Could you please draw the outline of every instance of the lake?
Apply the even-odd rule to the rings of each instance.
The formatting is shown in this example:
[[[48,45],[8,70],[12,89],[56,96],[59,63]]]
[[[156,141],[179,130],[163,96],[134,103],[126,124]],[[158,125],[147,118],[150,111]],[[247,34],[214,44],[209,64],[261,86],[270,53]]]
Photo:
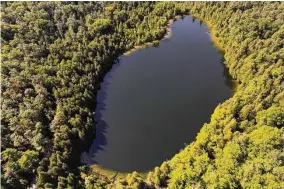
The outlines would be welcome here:
[[[97,96],[97,105],[95,114],[97,133],[89,152],[82,153],[81,161],[87,164],[97,164],[103,168],[124,172],[130,172],[134,171],[143,172],[150,170],[159,165],[164,161],[171,158],[189,143],[195,140],[197,134],[205,122],[209,122],[210,116],[218,104],[229,98],[232,94],[231,79],[224,64],[222,54],[213,46],[207,26],[203,24],[197,19],[188,16],[183,19],[179,19],[170,26],[172,33],[171,37],[162,40],[158,46],[153,46],[138,50],[128,55],[121,56],[106,75]]]

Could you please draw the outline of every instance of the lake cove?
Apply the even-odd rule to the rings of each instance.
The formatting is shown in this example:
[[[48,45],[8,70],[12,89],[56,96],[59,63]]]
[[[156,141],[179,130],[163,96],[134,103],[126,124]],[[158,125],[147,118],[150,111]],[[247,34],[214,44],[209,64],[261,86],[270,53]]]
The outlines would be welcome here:
[[[126,55],[121,56],[106,75],[97,96],[97,104],[95,113],[96,125],[96,137],[88,152],[83,153],[81,157],[82,162],[90,165],[96,164],[103,168],[121,172],[130,172],[134,171],[145,172],[159,165],[164,161],[171,158],[185,146],[194,140],[204,123],[209,122],[210,116],[218,104],[229,98],[232,94],[232,81],[224,64],[222,55],[212,43],[209,29],[197,19],[188,16],[174,22],[171,26],[171,36],[162,40],[158,45],[143,48]]]

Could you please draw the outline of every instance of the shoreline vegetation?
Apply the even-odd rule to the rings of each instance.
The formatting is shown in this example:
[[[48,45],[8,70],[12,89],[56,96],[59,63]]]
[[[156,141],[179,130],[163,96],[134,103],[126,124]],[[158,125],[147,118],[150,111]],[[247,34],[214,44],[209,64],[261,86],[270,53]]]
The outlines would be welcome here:
[[[229,65],[227,64],[227,60],[225,58],[225,53],[226,53],[225,49],[219,41],[218,37],[216,37],[216,30],[214,29],[214,25],[210,23],[210,22],[205,19],[204,19],[201,17],[196,16],[195,18],[196,18],[203,22],[208,28],[210,32],[210,35],[212,43],[222,55],[225,61],[223,63],[227,70],[228,69],[229,71]],[[239,87],[241,83],[240,83],[232,77],[232,76],[229,72],[231,78],[232,86],[232,97],[235,94]]]
[[[90,166],[92,171],[93,171],[93,173],[99,174],[99,175],[107,177],[108,180],[112,180],[115,181],[117,179],[124,179],[128,176],[126,175],[133,173],[131,172],[121,172],[109,169],[103,168],[100,166],[96,164]],[[151,172],[149,171],[145,172],[138,172],[139,175],[144,179],[148,178],[147,177],[148,172]]]
[[[177,16],[173,19],[170,19],[168,22],[166,31],[164,37],[162,39],[154,40],[155,41],[145,43],[140,45],[134,46],[135,47],[123,53],[122,56],[127,56],[136,51],[141,49],[146,48],[150,46],[152,46],[159,43],[163,40],[171,37],[172,35],[171,26],[173,22],[177,19],[180,19],[181,17],[182,16]]]

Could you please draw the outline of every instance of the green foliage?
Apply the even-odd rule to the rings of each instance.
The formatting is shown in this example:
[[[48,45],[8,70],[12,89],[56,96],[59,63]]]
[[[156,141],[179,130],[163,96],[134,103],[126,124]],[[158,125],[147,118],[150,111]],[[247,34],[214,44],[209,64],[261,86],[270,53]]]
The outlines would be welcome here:
[[[93,135],[94,116],[96,92],[105,73],[110,69],[113,62],[120,54],[140,44],[154,40],[161,39],[165,33],[169,17],[159,13],[164,6],[151,2],[67,2],[1,2],[1,68],[2,87],[1,94],[2,114],[1,118],[2,140],[1,146],[3,154],[2,181],[4,187],[11,188],[26,188],[35,177],[37,188],[66,188],[84,183],[79,180],[80,176],[76,174],[72,176],[72,182],[68,180],[70,173],[75,173],[80,163],[78,158],[83,146],[87,146],[88,141]],[[90,176],[87,183],[94,183],[98,181]],[[161,3],[173,7],[175,3]],[[91,187],[98,187],[95,184]]]
[[[106,188],[107,183],[104,179],[100,179],[98,176],[93,174],[94,175],[91,175],[85,178],[85,185],[86,189],[101,189]]]
[[[39,158],[38,160],[38,152],[33,151],[29,150],[28,150],[24,152],[23,151],[22,155],[18,161],[18,162],[20,166],[23,170],[31,172],[35,167],[35,166],[38,162]]]
[[[1,2],[1,89],[1,130],[2,134],[1,147],[2,151],[1,182],[4,188],[26,188],[34,178],[38,188],[183,188],[284,188],[283,180],[284,110],[284,67],[283,63],[284,31],[283,23],[284,11],[284,2],[193,2],[187,3],[165,2],[13,2]],[[184,15],[189,13],[205,21],[211,28],[216,45],[222,49],[230,73],[239,84],[234,96],[218,106],[211,117],[211,121],[203,126],[195,141],[174,157],[149,173],[145,181],[135,172],[122,179],[108,178],[85,169],[78,169],[79,161],[79,154],[83,151],[82,146],[88,146],[86,142],[93,134],[93,114],[95,107],[94,103],[99,84],[106,72],[110,69],[113,62],[120,54],[138,45],[160,39],[164,36],[169,20],[178,15]]]

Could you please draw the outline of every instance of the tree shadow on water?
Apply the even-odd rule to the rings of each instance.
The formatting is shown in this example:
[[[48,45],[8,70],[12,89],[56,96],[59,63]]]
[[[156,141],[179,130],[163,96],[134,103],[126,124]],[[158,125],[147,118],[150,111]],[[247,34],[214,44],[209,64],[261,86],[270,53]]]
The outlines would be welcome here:
[[[81,162],[85,164],[91,165],[97,163],[95,159],[96,154],[100,151],[104,151],[104,147],[107,143],[107,139],[106,136],[108,125],[103,119],[103,111],[107,110],[105,109],[106,106],[105,101],[107,98],[107,91],[106,93],[109,84],[108,79],[112,78],[111,77],[108,73],[106,75],[103,82],[101,82],[100,90],[98,91],[96,99],[97,102],[95,111],[93,115],[94,117],[94,126],[95,130],[92,138],[92,142],[87,150],[81,154]]]
[[[237,84],[236,80],[234,80],[229,71],[229,69],[227,63],[225,62],[224,55],[225,54],[221,53],[222,57],[221,59],[221,63],[223,68],[223,73],[224,81],[225,85],[229,87],[230,88],[232,93],[234,93],[236,89],[237,85]]]

